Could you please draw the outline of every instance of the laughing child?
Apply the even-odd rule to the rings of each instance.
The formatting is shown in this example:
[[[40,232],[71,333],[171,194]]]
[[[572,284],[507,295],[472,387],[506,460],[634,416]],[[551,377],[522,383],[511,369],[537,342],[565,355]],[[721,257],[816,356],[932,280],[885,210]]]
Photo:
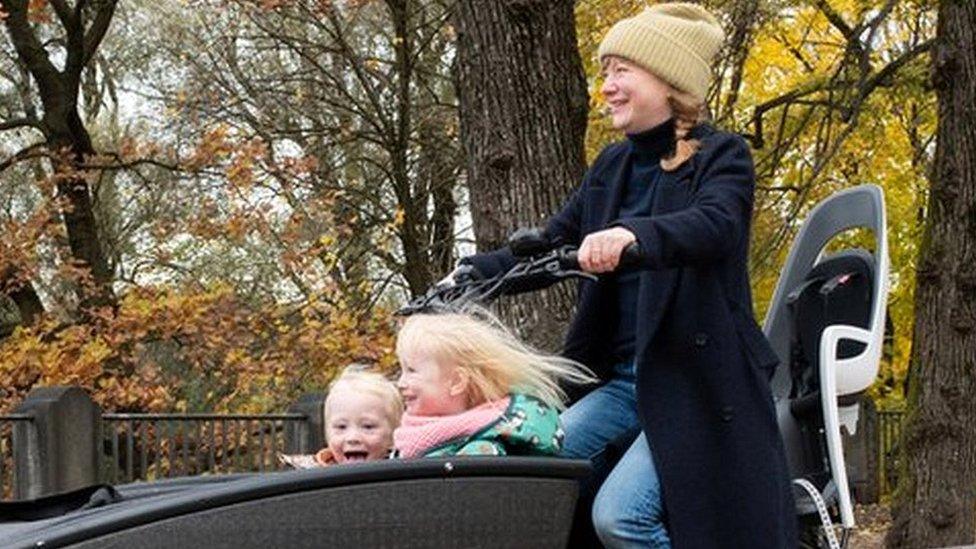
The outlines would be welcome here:
[[[327,447],[312,455],[280,455],[283,462],[296,468],[311,468],[345,463],[385,459],[389,456],[393,447],[393,431],[399,424],[404,405],[394,384],[378,373],[359,371],[347,367],[331,385],[324,407]]]
[[[580,384],[594,381],[591,373],[578,363],[557,356],[541,354],[528,348],[496,321],[467,314],[419,314],[408,317],[399,330],[396,349],[402,372],[397,383],[406,407],[400,427],[395,430],[393,437],[398,456],[403,458],[466,455],[557,455],[561,448],[563,435],[557,412],[564,407],[565,395],[559,386],[560,382]]]

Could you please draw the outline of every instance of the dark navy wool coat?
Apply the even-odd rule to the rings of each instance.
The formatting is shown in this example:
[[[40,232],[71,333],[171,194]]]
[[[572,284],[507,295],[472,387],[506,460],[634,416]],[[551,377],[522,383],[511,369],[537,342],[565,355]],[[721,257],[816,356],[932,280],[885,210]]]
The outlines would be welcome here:
[[[671,540],[675,548],[779,548],[796,546],[796,520],[784,450],[768,382],[778,360],[754,319],[747,268],[750,227],[755,181],[751,154],[741,137],[701,125],[691,134],[702,142],[699,152],[675,171],[664,172],[655,187],[651,216],[615,219],[626,182],[631,143],[624,141],[604,148],[565,207],[547,224],[548,235],[567,244],[579,244],[585,235],[617,224],[634,232],[645,262],[640,281],[636,347],[638,411],[661,478]],[[564,354],[589,366],[606,379],[609,375],[615,318],[612,276],[581,282],[577,314],[568,333]],[[468,261],[489,277],[515,261],[507,249],[469,257]]]

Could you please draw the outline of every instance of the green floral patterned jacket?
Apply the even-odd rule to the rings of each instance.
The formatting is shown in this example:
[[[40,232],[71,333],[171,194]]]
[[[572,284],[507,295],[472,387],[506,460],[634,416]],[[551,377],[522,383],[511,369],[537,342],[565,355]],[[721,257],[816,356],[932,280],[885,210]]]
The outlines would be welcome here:
[[[498,419],[473,434],[448,441],[430,449],[424,453],[424,457],[434,457],[482,455],[496,456],[505,455],[538,456],[554,456],[561,452],[564,434],[559,421],[559,414],[556,410],[535,397],[513,392],[508,406]]]

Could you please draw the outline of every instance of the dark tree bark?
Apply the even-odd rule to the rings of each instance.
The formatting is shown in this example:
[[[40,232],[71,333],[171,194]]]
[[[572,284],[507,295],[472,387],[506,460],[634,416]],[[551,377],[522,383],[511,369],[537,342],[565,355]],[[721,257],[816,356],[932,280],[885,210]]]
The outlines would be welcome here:
[[[452,269],[454,261],[455,218],[457,214],[457,204],[453,194],[460,162],[457,157],[449,158],[443,152],[449,150],[452,144],[442,128],[452,123],[456,129],[456,119],[445,119],[445,117],[432,117],[419,125],[420,131],[427,139],[419,144],[418,183],[417,202],[426,207],[428,202],[427,194],[430,198],[431,211],[427,225],[428,230],[429,264],[428,271],[433,275],[448,272]]]
[[[391,133],[389,147],[392,152],[392,176],[398,200],[404,207],[404,222],[399,232],[405,258],[404,273],[411,290],[415,294],[421,293],[432,283],[432,277],[424,257],[426,250],[424,245],[423,222],[426,217],[423,204],[413,198],[408,158],[409,142],[414,113],[411,97],[411,86],[414,75],[414,59],[411,53],[411,36],[409,32],[409,20],[408,4],[406,0],[386,0],[397,38],[395,50],[395,62],[398,68],[397,91],[396,95],[397,109],[395,128]]]
[[[10,268],[0,273],[0,292],[11,300],[17,308],[20,318],[20,322],[24,325],[32,325],[44,312],[44,307],[32,284],[28,281],[23,280]],[[0,339],[6,335],[0,333]]]
[[[29,20],[27,0],[0,0],[0,5],[8,14],[4,22],[19,60],[28,71],[36,86],[44,113],[39,120],[25,119],[28,125],[35,127],[44,135],[46,147],[52,157],[58,193],[66,201],[61,213],[66,228],[72,257],[78,265],[90,273],[90,280],[79,285],[82,309],[109,305],[114,306],[116,302],[111,286],[112,273],[104,253],[93,210],[91,192],[83,171],[84,160],[95,153],[90,136],[78,112],[78,101],[82,72],[92,59],[106,32],[114,14],[115,0],[79,1],[72,7],[63,0],[51,0],[50,4],[64,30],[64,67],[61,71],[55,66]]]
[[[40,316],[44,311],[43,305],[40,300],[33,287],[30,283],[25,283],[7,294],[16,305],[21,317],[21,322],[25,325],[32,325]]]
[[[585,171],[584,144],[588,99],[575,31],[573,0],[460,0],[457,5],[458,59],[457,72],[462,142],[464,146],[475,236],[480,251],[503,247],[509,234],[518,227],[537,226],[560,208],[572,190],[578,186]],[[546,349],[556,349],[561,341],[572,310],[574,291],[569,285],[561,285],[546,291],[510,300],[500,306],[502,316],[532,342]]]
[[[909,419],[902,440],[902,458],[905,462],[894,507],[894,522],[886,541],[889,547],[936,547],[972,544],[976,539],[976,401],[972,396],[976,387],[976,123],[976,5],[970,0],[943,0],[939,7],[936,44],[933,53],[933,79],[938,98],[939,120],[925,231],[917,276]]]

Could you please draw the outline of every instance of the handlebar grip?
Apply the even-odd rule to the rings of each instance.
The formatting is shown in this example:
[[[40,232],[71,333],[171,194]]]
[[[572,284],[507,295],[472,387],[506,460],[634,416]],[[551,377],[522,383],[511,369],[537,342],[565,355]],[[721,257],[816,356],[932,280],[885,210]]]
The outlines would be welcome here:
[[[631,242],[621,253],[620,261],[616,270],[626,269],[638,266],[643,258],[639,246],[637,242]],[[562,252],[560,259],[561,268],[573,270],[581,270],[578,260],[578,249],[572,248]]]
[[[578,260],[578,249],[572,248],[562,252],[559,259],[560,267],[567,270],[580,270],[580,266]]]
[[[637,267],[642,261],[643,257],[638,243],[635,241],[630,244],[622,250],[618,268],[624,268]]]

